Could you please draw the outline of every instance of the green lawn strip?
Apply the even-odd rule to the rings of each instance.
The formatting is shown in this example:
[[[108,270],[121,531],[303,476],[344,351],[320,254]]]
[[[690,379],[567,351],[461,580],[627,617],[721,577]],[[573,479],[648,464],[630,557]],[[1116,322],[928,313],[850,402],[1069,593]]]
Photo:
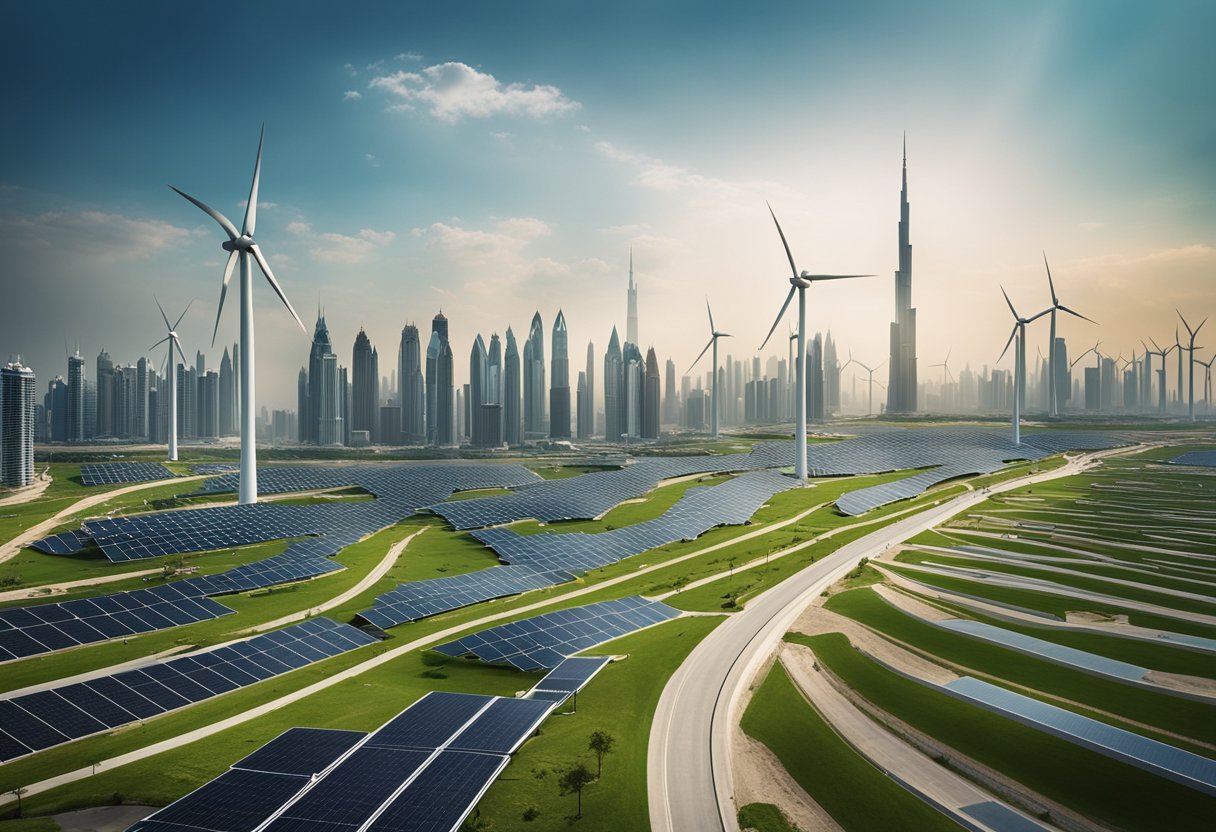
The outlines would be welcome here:
[[[27,818],[0,821],[0,832],[58,832],[62,828],[52,817],[25,817]],[[15,806],[4,806],[3,811],[15,811]]]
[[[819,636],[786,635],[787,640],[808,645],[815,651],[817,660],[872,704],[958,751],[1013,778],[1046,797],[1119,829],[1169,829],[1175,832],[1209,829],[1216,801],[1196,791],[1005,718],[908,679],[885,668],[854,649],[843,634],[833,633]]]
[[[785,769],[814,800],[847,832],[884,832],[895,829],[938,830],[960,830],[960,826],[909,792],[858,754],[825,721],[800,693],[782,666],[776,663],[754,695],[740,723],[745,732],[768,747],[778,758]]]
[[[1182,619],[1145,613],[1095,601],[1055,595],[1048,592],[1000,586],[964,578],[910,570],[891,563],[884,563],[883,567],[914,581],[942,589],[1021,608],[1052,614],[1064,621],[1068,612],[1092,612],[1112,616],[1127,615],[1129,623],[1142,627],[1209,638],[1216,638],[1216,628]]]
[[[983,615],[971,608],[942,600],[926,598],[926,602],[939,606],[963,618],[969,617],[978,621],[1040,639],[1162,672],[1212,678],[1216,678],[1216,659],[1209,653],[1186,649],[1165,643],[1090,632],[1075,631],[1049,626],[1036,627],[1029,624]]]
[[[797,826],[792,825],[779,808],[773,804],[761,803],[751,803],[740,808],[737,814],[737,821],[742,830],[754,830],[754,832],[800,832]]]
[[[1144,586],[1129,586],[1104,580],[1100,577],[1088,577],[1040,569],[1033,563],[978,559],[972,559],[961,553],[958,557],[930,552],[905,550],[897,555],[898,562],[944,565],[1050,581],[1069,587],[1128,599],[1173,609],[1209,615],[1216,615],[1216,604],[1158,592]],[[1127,581],[1134,580],[1133,575],[1119,578]],[[1192,586],[1184,591],[1194,592],[1197,588]]]
[[[602,776],[583,791],[583,818],[577,822],[579,830],[648,830],[647,759],[651,722],[665,683],[689,653],[722,619],[700,617],[676,620],[623,638],[588,651],[597,655],[628,653],[629,659],[608,665],[578,697],[575,715],[552,715],[542,726],[541,735],[525,744],[480,802],[478,811],[494,830],[556,829],[575,813],[575,796],[560,796],[557,782],[562,770],[582,760],[595,773],[596,757],[588,748],[589,735],[600,729],[615,737],[615,749],[604,758]],[[534,821],[524,821],[524,813],[530,808],[538,812]]]
[[[1209,743],[1216,742],[1216,706],[1155,692],[1073,669],[923,622],[890,604],[871,590],[861,589],[833,595],[824,605],[827,609],[844,615],[922,651],[996,681],[1002,680],[1070,701],[1054,703],[1060,706],[1112,724],[1118,724],[1116,719],[1086,710],[1087,706]],[[1177,738],[1155,736],[1161,741],[1176,745],[1181,743]],[[1144,734],[1144,729],[1127,725],[1118,726]],[[1197,748],[1189,748],[1199,754],[1211,753]]]

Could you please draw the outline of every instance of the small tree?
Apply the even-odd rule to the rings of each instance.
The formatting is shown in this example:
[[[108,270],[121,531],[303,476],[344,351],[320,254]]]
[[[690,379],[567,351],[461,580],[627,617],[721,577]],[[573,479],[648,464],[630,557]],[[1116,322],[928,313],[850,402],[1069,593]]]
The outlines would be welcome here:
[[[578,798],[576,818],[581,818],[581,793],[584,787],[594,781],[595,777],[586,766],[580,761],[564,772],[558,782],[561,795],[576,794]]]
[[[677,594],[690,582],[689,575],[680,575],[673,582],[673,586]]]
[[[602,772],[602,761],[605,755],[613,751],[615,743],[615,738],[610,734],[601,730],[596,730],[590,735],[589,744],[589,749],[595,753],[597,758],[597,768],[596,777],[598,778]]]
[[[16,796],[17,800],[16,817],[21,818],[22,816],[21,797],[28,792],[28,789],[24,787],[18,787],[18,788],[11,790],[10,793]]]

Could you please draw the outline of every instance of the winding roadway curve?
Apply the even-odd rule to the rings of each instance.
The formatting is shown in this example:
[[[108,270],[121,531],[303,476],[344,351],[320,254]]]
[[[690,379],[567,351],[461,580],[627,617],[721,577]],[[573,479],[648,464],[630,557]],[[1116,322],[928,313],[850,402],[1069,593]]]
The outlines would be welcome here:
[[[989,490],[969,492],[906,517],[855,540],[749,601],[744,610],[730,616],[696,647],[669,680],[658,703],[649,738],[648,757],[648,798],[652,832],[739,832],[731,768],[730,727],[740,718],[739,703],[742,695],[804,608],[817,596],[855,567],[861,557],[871,557],[987,499],[990,495],[1036,483],[1077,474],[1102,457],[1145,449],[1140,446],[1077,455],[1060,468],[990,486]]]

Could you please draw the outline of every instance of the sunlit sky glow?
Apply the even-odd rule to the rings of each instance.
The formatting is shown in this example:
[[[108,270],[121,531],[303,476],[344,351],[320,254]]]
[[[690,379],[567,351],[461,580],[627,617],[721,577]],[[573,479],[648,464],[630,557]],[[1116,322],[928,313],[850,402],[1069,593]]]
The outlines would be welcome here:
[[[788,289],[783,252],[763,202],[773,202],[802,269],[875,273],[879,277],[812,290],[811,321],[869,364],[885,360],[893,302],[901,136],[907,130],[921,377],[953,347],[952,369],[993,363],[1010,329],[1000,284],[1024,313],[1049,304],[1041,252],[1048,253],[1062,301],[1101,323],[1061,323],[1076,353],[1102,339],[1104,351],[1127,356],[1142,338],[1172,339],[1176,305],[1200,318],[1216,312],[1216,49],[1216,4],[1127,2],[1065,3],[562,3],[362,4],[348,12],[320,3],[251,3],[222,11],[197,4],[25,3],[7,10],[0,49],[7,128],[0,136],[0,234],[5,296],[0,352],[22,355],[44,381],[67,370],[63,348],[78,343],[90,366],[102,347],[119,363],[133,362],[163,335],[152,292],[172,311],[196,299],[180,330],[189,354],[202,347],[215,367],[223,346],[209,347],[224,257],[219,227],[164,186],[170,182],[240,221],[261,123],[267,133],[257,238],[310,331],[320,302],[344,365],[361,324],[381,353],[382,374],[395,365],[401,326],[414,321],[425,330],[440,307],[450,320],[460,382],[474,335],[525,329],[536,308],[549,328],[560,306],[569,321],[572,364],[580,366],[589,339],[601,354],[614,323],[624,329],[628,247],[634,247],[643,343],[685,370],[707,339],[706,296],[736,358],[753,355]],[[263,282],[256,287],[259,405],[295,408],[295,373],[306,360],[309,343]],[[237,307],[229,303],[220,326],[220,342],[237,338]]]

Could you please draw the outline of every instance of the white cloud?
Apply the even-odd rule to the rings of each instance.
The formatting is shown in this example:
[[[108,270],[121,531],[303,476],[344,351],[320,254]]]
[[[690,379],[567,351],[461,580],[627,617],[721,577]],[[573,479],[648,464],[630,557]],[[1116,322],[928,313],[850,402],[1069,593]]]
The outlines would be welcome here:
[[[343,68],[349,76],[354,77],[358,75],[358,71],[354,68],[352,64],[346,63]]]
[[[501,141],[505,141],[511,137],[511,133],[504,131],[490,131],[489,134],[491,138]]]
[[[346,90],[343,96],[344,100],[351,100],[356,101],[362,99],[362,95],[359,91],[353,90]]]
[[[310,250],[310,254],[316,259],[324,262],[354,264],[363,262],[377,249],[390,243],[397,236],[391,231],[378,231],[371,229],[363,229],[354,237],[333,232],[321,233],[318,238],[322,244]]]
[[[107,263],[147,259],[157,252],[180,245],[195,235],[192,231],[160,220],[130,218],[120,214],[95,211],[53,212],[32,216],[10,216],[0,218],[0,245],[70,252]]]
[[[395,57],[395,61],[405,61],[418,62],[422,60],[423,56],[419,53],[411,51],[399,53]]]
[[[311,233],[312,229],[311,224],[303,221],[292,221],[287,224],[286,229],[291,235],[299,236]]]
[[[392,110],[411,110],[416,102],[426,106],[435,118],[448,123],[456,123],[465,118],[485,118],[501,115],[541,118],[561,114],[579,108],[579,103],[568,98],[555,85],[527,85],[516,82],[504,84],[489,73],[483,73],[461,62],[448,62],[424,68],[420,73],[401,71],[375,77],[369,83],[370,88],[383,90],[395,99]]]
[[[259,200],[258,205],[259,210],[271,210],[279,207],[277,202]],[[244,208],[248,205],[248,198],[241,200],[237,203],[239,207]]]
[[[369,153],[365,153],[364,156],[365,161],[373,167],[377,168],[380,167],[380,162],[377,156],[373,154]]]

